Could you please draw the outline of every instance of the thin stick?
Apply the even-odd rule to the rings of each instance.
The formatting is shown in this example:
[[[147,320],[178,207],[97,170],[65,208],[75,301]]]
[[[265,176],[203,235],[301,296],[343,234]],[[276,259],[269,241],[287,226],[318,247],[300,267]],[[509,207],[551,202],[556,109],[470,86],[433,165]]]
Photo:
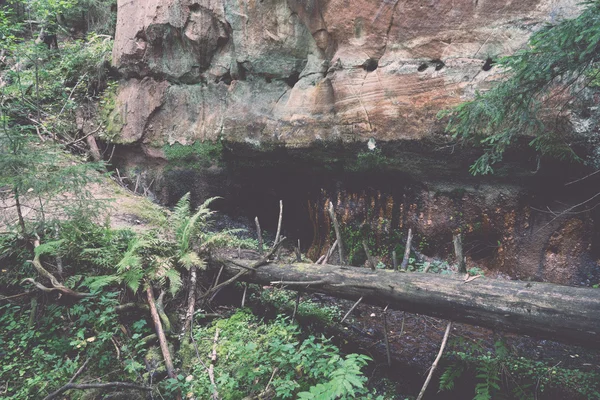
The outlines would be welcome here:
[[[329,213],[333,223],[336,236],[338,243],[338,249],[340,260],[340,264],[343,265],[345,264],[344,257],[344,250],[343,243],[337,218],[336,217],[333,204],[330,200],[329,205]]]
[[[426,380],[416,400],[420,400],[422,399],[435,370],[441,358],[447,342],[452,325],[452,321],[449,321],[442,341],[440,349],[437,356],[432,365]]]
[[[197,276],[196,267],[192,266],[190,269],[190,274],[188,298],[188,307],[184,324],[183,323],[182,335],[185,335],[189,328],[191,330],[191,322],[193,318],[195,310],[195,302],[196,298],[195,293],[197,281]]]
[[[371,256],[365,239],[364,241],[363,239],[362,244],[363,248],[365,252],[367,258],[367,262],[370,267],[371,270],[375,270],[375,264]]]
[[[322,255],[315,263],[316,264],[322,264],[326,257],[326,255]]]
[[[329,280],[315,280],[313,281],[273,281],[269,283],[272,285],[293,286],[304,285],[308,286],[313,285],[324,285],[329,283]]]
[[[136,194],[137,194],[137,190],[139,185],[140,179],[140,175],[138,175],[136,181],[133,193]]]
[[[213,347],[211,357],[211,362],[209,368],[209,376],[213,389],[212,400],[219,400],[219,396],[217,387],[215,382],[214,371],[214,364],[217,358],[217,354],[216,350],[218,341],[219,333],[219,328],[217,327],[215,331],[215,334],[213,342]]]
[[[248,286],[247,282],[246,284],[245,282],[244,289],[241,304],[241,308],[244,308],[245,304],[246,295]]]
[[[151,315],[155,328],[156,333],[159,340],[160,347],[162,352],[165,363],[167,374],[169,378],[176,379],[176,375],[174,371],[174,368],[169,348],[168,347],[167,340],[163,330],[162,324],[158,313],[155,301],[152,287],[149,284],[146,290],[147,298],[150,309]]]
[[[292,318],[292,322],[294,320],[299,306],[299,304],[301,293],[302,292],[298,291],[297,294],[294,307]]]
[[[401,269],[406,271],[407,268],[409,263],[410,256],[411,244],[413,236],[412,230],[413,229],[409,228],[408,233],[405,249],[404,256],[401,265]]]
[[[363,296],[361,296],[354,304],[350,309],[345,315],[342,319],[340,323],[343,323],[351,313],[358,305],[363,299]]]
[[[386,306],[383,312],[383,316],[384,334],[386,349],[387,360],[388,366],[391,366],[391,359],[389,341],[388,337],[387,320],[387,312],[388,306]]]
[[[329,259],[335,250],[336,247],[338,243],[337,239],[336,239],[328,251],[324,259],[321,264],[327,264]]]
[[[255,222],[257,231],[258,245],[258,250],[260,254],[264,254],[263,241],[261,230],[261,229],[258,217],[256,215],[255,220]]]
[[[218,290],[217,288],[220,277],[224,268],[224,265],[222,265],[218,273],[214,284],[212,288],[212,289],[214,292],[210,298],[209,297],[209,302],[212,302],[221,289],[221,286]]]
[[[236,275],[220,284],[210,289],[202,295],[202,298],[206,298],[211,295],[215,292],[223,287],[228,285],[234,282],[238,279],[243,275],[249,272],[253,271],[257,268],[263,265],[268,264],[269,260],[278,249],[281,244],[285,241],[286,237],[282,237],[277,245],[266,255],[262,259],[257,261],[249,267],[242,267],[245,268],[236,274]],[[235,265],[240,265],[230,260],[227,261]]]
[[[297,262],[301,262],[302,261],[302,257],[300,247],[300,239],[298,239],[298,246],[295,250],[296,256],[296,260]]]
[[[284,201],[280,200],[280,210],[278,224],[275,240],[275,241],[273,245],[274,246],[278,243],[280,235],[282,223],[283,211],[283,202]]]
[[[466,273],[466,266],[463,254],[463,250],[461,234],[459,233],[454,235],[453,240],[456,259],[458,266],[458,272],[461,273]]]
[[[398,269],[397,255],[395,249],[392,253],[392,256],[393,270],[397,271]]]

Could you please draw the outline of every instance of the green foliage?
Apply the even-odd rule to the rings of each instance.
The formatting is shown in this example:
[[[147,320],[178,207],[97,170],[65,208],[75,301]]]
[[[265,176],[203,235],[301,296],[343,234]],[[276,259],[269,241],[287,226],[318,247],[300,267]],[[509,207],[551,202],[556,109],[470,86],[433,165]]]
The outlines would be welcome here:
[[[562,368],[558,366],[513,355],[502,341],[497,341],[494,345],[494,351],[489,351],[477,344],[459,339],[454,344],[455,350],[446,353],[445,358],[450,361],[440,378],[440,390],[452,390],[457,379],[461,377],[465,372],[472,372],[475,376],[475,400],[487,400],[499,398],[515,398],[525,400],[537,398],[539,393],[552,393],[558,388],[569,391],[579,398],[590,399],[597,399],[600,395],[600,377],[598,373]]]
[[[204,366],[211,364],[208,357],[211,353],[216,329],[220,329],[217,344],[217,357],[219,361],[214,368],[215,380],[221,399],[239,399],[248,396],[256,396],[263,392],[268,386],[272,397],[280,399],[303,398],[335,399],[329,395],[339,394],[345,398],[367,398],[366,379],[362,374],[361,369],[370,358],[355,354],[344,357],[339,354],[339,350],[323,337],[318,339],[312,336],[302,340],[298,328],[282,317],[270,323],[261,322],[251,315],[243,311],[239,311],[230,318],[216,322],[212,327],[196,328],[194,334],[202,362],[196,362],[189,367],[190,379],[181,383],[184,387],[184,393],[197,398],[210,398],[213,390]]]
[[[70,308],[56,305],[47,305],[42,307],[38,314],[31,316],[32,310],[24,305],[0,304],[0,324],[4,327],[0,331],[0,350],[3,354],[0,369],[0,383],[3,389],[0,393],[0,400],[15,400],[41,398],[65,384],[86,359],[90,360],[86,371],[94,376],[102,376],[107,380],[136,380],[136,375],[115,370],[114,366],[119,364],[114,349],[113,340],[123,343],[130,343],[120,329],[114,307],[117,303],[117,293],[106,293],[98,298],[84,300]],[[135,356],[131,346],[122,346],[121,354],[125,359]]]
[[[218,197],[207,199],[193,214],[190,205],[190,194],[188,193],[179,200],[169,218],[169,229],[165,231],[154,230],[149,232],[129,237],[129,242],[126,250],[116,264],[116,272],[109,275],[91,277],[86,280],[86,284],[94,290],[116,283],[125,283],[133,292],[137,292],[143,283],[153,282],[161,286],[168,286],[171,295],[175,295],[183,285],[178,267],[204,269],[206,264],[204,258],[208,251],[214,247],[228,244],[231,237],[238,230],[231,230],[214,233],[209,232],[210,218],[214,213],[208,206]]]
[[[390,160],[383,154],[380,148],[376,148],[372,150],[360,151],[357,155],[356,161],[348,165],[348,170],[358,172],[367,171],[375,171],[384,169],[390,164]]]
[[[600,13],[600,0],[585,2],[586,8],[579,17],[548,26],[532,35],[526,48],[510,56],[500,59],[497,65],[506,75],[507,79],[498,83],[490,90],[484,93],[476,93],[474,100],[462,104],[450,112],[448,129],[457,139],[484,147],[485,153],[470,167],[473,174],[487,174],[493,172],[493,165],[501,161],[504,153],[518,137],[529,137],[531,147],[543,155],[575,160],[579,159],[571,147],[572,130],[568,121],[568,110],[573,103],[571,96],[577,97],[590,80],[597,79],[597,71],[590,75],[590,71],[596,71],[600,53],[600,25],[597,20]],[[568,89],[572,92],[565,103],[565,93]]]
[[[222,161],[223,146],[220,140],[214,142],[209,140],[201,142],[197,141],[190,145],[184,145],[177,143],[163,146],[165,157],[176,165],[185,166],[196,166],[200,168],[207,168],[215,164],[219,166]]]
[[[325,306],[310,299],[304,299],[298,304],[297,317],[306,320],[313,320],[321,324],[328,325],[332,325],[336,323],[340,320],[342,314],[339,308],[335,306]],[[266,307],[271,307],[280,312],[292,312],[295,306],[296,293],[292,291],[277,288],[261,290],[257,300]]]

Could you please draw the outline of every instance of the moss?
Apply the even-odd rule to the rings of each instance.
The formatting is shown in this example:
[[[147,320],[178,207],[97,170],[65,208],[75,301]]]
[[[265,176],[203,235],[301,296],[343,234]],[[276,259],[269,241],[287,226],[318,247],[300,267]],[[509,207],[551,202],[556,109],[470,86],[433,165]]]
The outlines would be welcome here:
[[[167,160],[168,160],[175,165],[182,166],[186,166],[203,168],[207,168],[213,165],[221,166],[223,157],[223,147],[222,142],[219,140],[215,142],[209,141],[197,141],[190,145],[183,145],[178,143],[163,146],[163,151]]]
[[[119,111],[117,104],[117,96],[116,91],[117,85],[113,84],[106,90],[100,101],[100,107],[99,114],[101,122],[104,127],[104,139],[110,142],[119,142],[119,136],[125,123],[124,116]]]
[[[348,170],[358,172],[383,170],[390,166],[391,162],[382,152],[379,148],[372,150],[364,151],[360,151],[357,156],[356,162],[348,164]]]
[[[158,205],[153,203],[146,198],[136,198],[136,202],[123,202],[120,206],[123,211],[136,215],[139,219],[144,221],[147,224],[159,228],[166,228],[168,223],[167,217],[163,209]]]

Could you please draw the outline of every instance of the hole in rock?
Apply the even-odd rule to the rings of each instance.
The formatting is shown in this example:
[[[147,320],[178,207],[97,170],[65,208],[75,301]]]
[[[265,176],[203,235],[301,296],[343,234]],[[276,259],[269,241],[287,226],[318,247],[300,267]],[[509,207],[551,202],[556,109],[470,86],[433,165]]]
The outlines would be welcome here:
[[[444,68],[445,67],[445,63],[441,60],[439,59],[435,59],[431,61],[435,66],[435,70],[438,71]]]
[[[284,82],[291,88],[293,88],[298,81],[299,79],[300,73],[296,71],[294,71],[287,77],[289,78],[284,79]]]
[[[245,81],[246,79],[247,71],[243,64],[238,62],[237,64],[238,70],[238,74],[237,78],[242,81]]]
[[[229,71],[224,74],[216,79],[216,83],[221,82],[225,83],[226,85],[230,85],[232,81],[232,77],[231,76],[230,71]]]
[[[495,63],[492,59],[491,57],[488,57],[485,62],[482,68],[483,71],[487,71],[491,70],[493,66]]]
[[[424,63],[420,65],[419,66],[417,69],[418,72],[422,72],[426,70],[428,68],[428,64],[426,63]]]
[[[378,60],[372,58],[368,58],[362,65],[362,67],[365,71],[370,72],[375,71],[378,67]]]
[[[189,5],[189,11],[195,13],[195,12],[199,12],[201,8],[200,4],[196,3]]]

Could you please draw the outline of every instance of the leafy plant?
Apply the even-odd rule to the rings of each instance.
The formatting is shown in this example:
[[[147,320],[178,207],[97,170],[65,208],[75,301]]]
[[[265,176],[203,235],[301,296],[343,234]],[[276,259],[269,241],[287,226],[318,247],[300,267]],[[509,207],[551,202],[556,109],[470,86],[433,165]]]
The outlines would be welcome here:
[[[476,343],[459,340],[453,345],[458,349],[446,353],[445,357],[449,363],[440,378],[440,390],[452,390],[457,379],[467,372],[475,374],[475,400],[487,400],[506,397],[527,400],[537,397],[538,393],[551,393],[558,388],[569,391],[578,398],[595,399],[600,395],[599,375],[594,372],[585,372],[575,369],[562,368],[557,365],[548,365],[547,363],[513,355],[502,341],[497,341],[494,345],[494,350],[490,351]]]
[[[184,393],[199,398],[210,398],[214,389],[206,372],[206,366],[210,364],[209,356],[212,352],[216,329],[220,329],[216,346],[218,363],[214,364],[215,383],[220,397],[224,399],[238,399],[247,396],[268,395],[279,399],[304,398],[335,399],[338,394],[344,398],[354,398],[359,395],[367,395],[366,380],[361,371],[369,360],[367,356],[354,354],[344,357],[340,355],[339,350],[326,339],[310,336],[303,340],[297,327],[284,318],[278,318],[270,323],[261,322],[245,311],[239,311],[230,318],[218,321],[211,327],[196,328],[194,334],[201,361],[188,366],[191,377],[188,382],[183,382]]]
[[[497,62],[497,67],[505,73],[505,79],[485,93],[476,93],[474,100],[462,104],[450,111],[441,115],[450,115],[448,130],[457,139],[483,147],[485,152],[471,167],[472,174],[488,174],[493,172],[493,165],[501,161],[504,153],[517,138],[529,138],[529,145],[542,155],[575,160],[579,159],[571,145],[577,140],[569,121],[570,115],[569,110],[589,83],[597,78],[600,71],[597,67],[600,51],[600,25],[597,21],[600,14],[600,0],[585,1],[586,8],[578,17],[545,27],[531,36],[527,47],[510,56],[502,58]]]

